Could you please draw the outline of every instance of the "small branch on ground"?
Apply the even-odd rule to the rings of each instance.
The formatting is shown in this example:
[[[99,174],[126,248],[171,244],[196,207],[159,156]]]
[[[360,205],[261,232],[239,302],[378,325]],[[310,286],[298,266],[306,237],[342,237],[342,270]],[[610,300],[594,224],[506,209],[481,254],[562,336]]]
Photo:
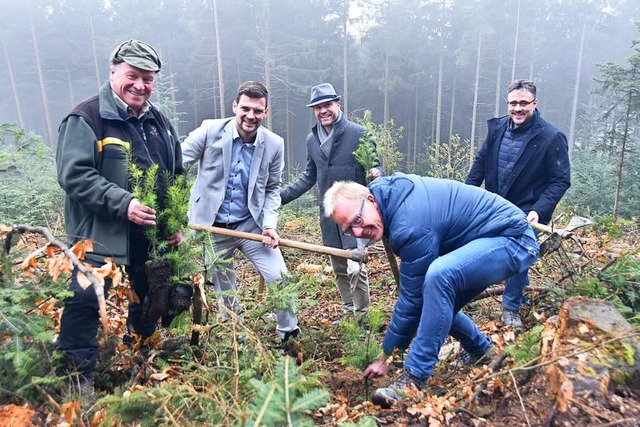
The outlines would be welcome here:
[[[518,385],[515,377],[511,371],[510,375],[512,379],[514,387],[520,402],[527,425],[527,426],[531,426],[522,397],[519,391]]]
[[[488,382],[492,376],[490,375],[485,377],[478,387],[474,393],[471,398],[470,398],[460,406],[463,408],[466,408],[479,397],[482,392],[486,389]],[[502,354],[489,366],[490,372],[494,372],[500,369],[506,358],[506,355]]]
[[[501,285],[486,290],[482,292],[471,301],[475,301],[495,296],[501,295],[504,293],[505,285]],[[530,286],[525,289],[536,292],[545,292],[549,291],[549,288],[544,286]]]
[[[98,300],[100,317],[105,333],[105,337],[109,332],[109,325],[106,310],[106,303],[103,284],[93,275],[92,271],[85,266],[70,249],[69,247],[54,237],[50,230],[44,227],[34,227],[27,225],[15,225],[7,235],[5,242],[5,253],[9,252],[11,246],[10,243],[14,234],[33,233],[37,233],[42,235],[48,240],[50,244],[62,250],[76,268],[85,275],[90,282],[92,284]]]

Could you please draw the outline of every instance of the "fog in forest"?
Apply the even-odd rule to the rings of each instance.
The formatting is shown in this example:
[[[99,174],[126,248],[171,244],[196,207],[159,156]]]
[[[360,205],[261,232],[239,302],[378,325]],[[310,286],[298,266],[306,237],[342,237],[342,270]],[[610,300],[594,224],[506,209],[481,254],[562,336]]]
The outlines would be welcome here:
[[[622,64],[633,54],[632,41],[640,36],[634,21],[640,20],[640,3],[636,0],[543,0],[531,1],[509,0],[246,0],[38,0],[16,1],[2,0],[0,71],[0,123],[15,121],[19,127],[41,134],[49,146],[55,146],[57,126],[73,106],[95,94],[108,77],[108,54],[122,41],[134,37],[152,44],[160,53],[163,65],[152,100],[164,109],[184,137],[204,119],[230,116],[233,97],[240,82],[250,80],[264,81],[270,92],[271,114],[264,124],[286,139],[286,177],[290,178],[305,164],[305,137],[315,120],[308,107],[310,88],[319,82],[331,82],[342,97],[343,110],[351,117],[360,117],[370,109],[377,124],[393,120],[395,126],[404,128],[397,148],[405,154],[402,169],[424,173],[421,167],[427,148],[435,142],[447,143],[453,134],[477,149],[486,135],[486,119],[506,114],[506,89],[513,78],[533,79],[538,86],[538,107],[544,117],[566,133],[572,151],[595,146],[602,135],[597,125],[607,107],[595,93],[601,73],[597,65],[611,61]],[[633,130],[638,137],[638,121]]]

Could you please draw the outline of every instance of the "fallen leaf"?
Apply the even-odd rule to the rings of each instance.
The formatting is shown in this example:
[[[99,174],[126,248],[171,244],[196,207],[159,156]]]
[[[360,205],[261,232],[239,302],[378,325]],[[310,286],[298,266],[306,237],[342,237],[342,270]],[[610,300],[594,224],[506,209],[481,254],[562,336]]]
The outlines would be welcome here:
[[[106,420],[106,408],[102,408],[94,414],[90,426],[93,427],[98,427],[102,422]]]
[[[83,240],[85,241],[80,241],[75,244],[71,250],[76,256],[79,260],[84,260],[86,252],[92,252],[93,250],[93,245],[91,241],[89,240]]]
[[[170,375],[166,373],[162,372],[163,373],[154,373],[149,376],[150,379],[152,380],[159,381],[163,381],[170,377]]]
[[[284,223],[284,228],[292,230],[296,230],[301,228],[302,226],[301,221],[297,220],[291,220]]]
[[[61,406],[61,415],[68,423],[73,425],[75,420],[77,417],[81,407],[80,402],[73,400],[75,401],[68,402],[62,405]]]

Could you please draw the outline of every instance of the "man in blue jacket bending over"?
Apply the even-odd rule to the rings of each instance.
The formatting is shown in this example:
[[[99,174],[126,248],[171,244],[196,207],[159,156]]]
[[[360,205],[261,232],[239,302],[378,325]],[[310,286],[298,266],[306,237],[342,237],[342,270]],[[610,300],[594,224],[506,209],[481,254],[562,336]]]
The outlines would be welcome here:
[[[538,258],[538,247],[534,234],[523,212],[514,205],[493,193],[457,182],[397,173],[390,177],[377,178],[367,187],[348,181],[337,182],[327,192],[324,199],[325,213],[335,221],[345,234],[377,241],[387,236],[394,251],[401,259],[399,297],[383,342],[383,354],[363,372],[369,379],[387,374],[391,368],[390,359],[396,349],[403,351],[412,345],[404,361],[404,368],[389,387],[377,389],[372,396],[373,402],[387,408],[400,399],[398,392],[405,387],[425,388],[437,361],[440,349],[448,334],[457,339],[467,354],[466,363],[476,362],[495,352],[492,343],[460,309],[490,285],[525,270]]]

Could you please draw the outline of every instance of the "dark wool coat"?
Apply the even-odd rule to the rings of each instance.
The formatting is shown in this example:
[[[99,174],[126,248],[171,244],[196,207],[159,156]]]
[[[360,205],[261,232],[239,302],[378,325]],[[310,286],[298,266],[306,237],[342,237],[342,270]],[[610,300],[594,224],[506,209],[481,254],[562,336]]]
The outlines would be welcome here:
[[[525,147],[515,164],[512,174],[507,179],[504,194],[499,194],[516,205],[527,214],[532,210],[538,213],[540,223],[546,224],[550,221],[555,207],[570,186],[570,168],[567,139],[563,133],[542,118],[536,108],[531,119],[532,124],[524,141]],[[466,180],[467,184],[479,186],[485,181],[485,189],[498,194],[498,156],[502,139],[509,122],[509,115],[489,120],[487,137],[481,149],[478,153]]]
[[[347,180],[366,185],[366,171],[356,160],[353,153],[357,148],[365,131],[364,127],[348,120],[344,117],[334,125],[332,149],[328,158],[321,149],[317,131],[318,123],[313,127],[306,140],[307,152],[307,159],[305,170],[297,180],[281,191],[282,204],[284,205],[296,199],[309,190],[317,182],[319,189],[320,223],[324,245],[333,247],[349,249],[356,247],[356,240],[352,237],[342,235],[341,231],[332,219],[325,216],[322,207],[322,201],[325,193],[335,181]]]

